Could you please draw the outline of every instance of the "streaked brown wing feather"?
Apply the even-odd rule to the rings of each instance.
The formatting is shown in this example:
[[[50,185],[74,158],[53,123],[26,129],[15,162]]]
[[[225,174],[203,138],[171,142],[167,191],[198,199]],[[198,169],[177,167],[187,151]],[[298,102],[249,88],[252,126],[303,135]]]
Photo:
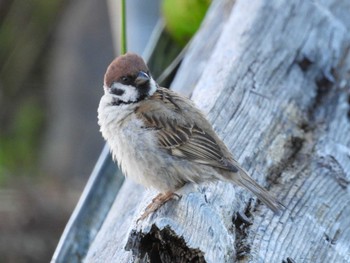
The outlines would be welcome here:
[[[152,95],[152,101],[148,100],[138,109],[136,111],[137,116],[143,120],[145,124],[145,128],[157,130],[157,133],[160,147],[162,147],[168,150],[170,154],[181,158],[185,158],[194,162],[213,166],[225,169],[232,170],[232,165],[229,160],[225,158],[220,147],[215,139],[202,129],[193,121],[183,121],[184,118],[181,113],[181,109],[176,103],[176,99],[166,94],[161,90]],[[153,103],[151,108],[149,103]]]

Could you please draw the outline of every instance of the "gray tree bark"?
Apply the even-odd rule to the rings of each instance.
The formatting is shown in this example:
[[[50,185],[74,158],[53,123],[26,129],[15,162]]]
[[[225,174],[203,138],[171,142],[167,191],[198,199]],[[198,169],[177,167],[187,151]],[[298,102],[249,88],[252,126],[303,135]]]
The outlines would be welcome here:
[[[265,186],[285,204],[286,208],[280,215],[275,215],[248,192],[234,185],[222,182],[197,185],[186,185],[179,193],[182,199],[170,201],[149,218],[137,224],[137,219],[156,194],[126,180],[85,258],[86,262],[294,262],[350,262],[350,195],[348,187],[350,176],[350,58],[349,54],[350,4],[349,0],[298,1],[276,0],[234,1],[214,1],[201,28],[192,43],[173,84],[173,89],[188,95],[192,93],[192,99],[207,115],[219,135],[229,147],[235,157],[259,183]]]

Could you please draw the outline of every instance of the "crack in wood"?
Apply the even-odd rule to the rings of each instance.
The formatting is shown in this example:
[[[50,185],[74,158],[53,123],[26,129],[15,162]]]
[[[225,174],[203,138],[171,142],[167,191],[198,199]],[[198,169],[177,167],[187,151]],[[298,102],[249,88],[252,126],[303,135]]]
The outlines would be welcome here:
[[[350,86],[349,88],[349,93],[347,103],[348,101],[348,108],[347,117],[350,122]]]
[[[301,60],[297,61],[298,66],[300,67],[303,72],[309,71],[308,70],[313,63],[308,57],[304,56]]]
[[[323,75],[322,77],[316,80],[317,89],[316,93],[316,97],[314,101],[314,103],[310,109],[310,115],[311,117],[313,112],[314,113],[316,109],[320,108],[323,104],[324,106],[324,102],[327,98],[328,93],[329,94],[334,83],[328,76]],[[334,70],[331,71],[334,72]]]
[[[250,218],[251,218],[251,202],[250,200],[246,208],[244,212],[245,213],[237,212],[235,215],[233,219],[233,223],[235,227],[235,233],[236,235],[234,245],[236,252],[236,259],[238,260],[242,260],[247,256],[249,255],[251,248],[250,250],[250,245],[248,244],[247,239],[249,231],[249,226],[253,224],[253,223]]]
[[[318,161],[318,164],[322,167],[327,169],[330,171],[330,175],[335,178],[336,182],[340,185],[343,190],[347,189],[347,188],[350,183],[350,181],[346,178],[346,174],[343,168],[340,164],[333,156],[329,155],[325,156],[321,156]]]
[[[139,262],[150,263],[169,263],[173,262],[186,263],[205,263],[204,254],[200,249],[188,247],[183,237],[180,237],[168,226],[160,230],[157,226],[153,224],[150,231],[147,234],[134,230],[130,233],[128,241],[124,249],[132,252],[133,256],[137,258]]]
[[[282,260],[282,263],[296,263],[295,260],[290,257],[288,257],[284,260]]]
[[[327,233],[324,233],[324,236],[327,242],[331,245],[336,245],[337,242],[341,233],[341,230],[339,229],[337,229],[334,235],[332,236],[334,237],[330,237]]]
[[[298,126],[303,133],[303,137],[296,136],[292,136],[285,146],[286,148],[290,149],[289,155],[284,158],[276,165],[270,168],[267,178],[268,184],[276,184],[277,180],[285,170],[293,165],[297,160],[298,156],[304,147],[308,144],[307,148],[312,151],[314,142],[309,138],[314,138],[316,135],[317,129],[316,129],[319,123],[317,120],[317,115],[322,107],[327,104],[332,96],[332,89],[334,90],[335,81],[333,76],[336,76],[336,69],[332,69],[330,74],[324,74],[321,68],[316,70],[323,76],[314,80],[317,87],[316,91],[316,95],[312,104],[308,108],[305,118]],[[306,56],[304,56],[299,61],[295,61],[303,71],[307,71],[314,63]],[[340,175],[339,182],[343,188],[347,183],[345,179],[344,181]],[[306,151],[308,154],[307,158],[309,158],[312,152]],[[305,162],[305,155],[302,156]]]

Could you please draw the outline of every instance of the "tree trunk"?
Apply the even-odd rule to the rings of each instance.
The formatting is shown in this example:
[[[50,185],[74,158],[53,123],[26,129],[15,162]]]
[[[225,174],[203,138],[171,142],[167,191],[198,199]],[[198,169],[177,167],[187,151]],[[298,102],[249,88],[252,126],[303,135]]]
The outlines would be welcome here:
[[[126,180],[101,228],[87,254],[85,262],[173,262],[350,262],[350,194],[348,188],[350,173],[350,104],[349,90],[350,74],[349,38],[350,18],[349,14],[350,4],[349,0],[299,1],[276,0],[228,1],[214,1],[200,30],[193,41],[173,83],[173,89],[191,95],[197,106],[203,110],[219,135],[228,146],[234,156],[255,179],[283,202],[286,208],[280,215],[275,215],[248,192],[232,184],[222,182],[197,185],[188,184],[178,192],[183,198],[170,201],[147,219],[137,224],[136,220],[157,193],[153,191],[146,191],[140,186]]]

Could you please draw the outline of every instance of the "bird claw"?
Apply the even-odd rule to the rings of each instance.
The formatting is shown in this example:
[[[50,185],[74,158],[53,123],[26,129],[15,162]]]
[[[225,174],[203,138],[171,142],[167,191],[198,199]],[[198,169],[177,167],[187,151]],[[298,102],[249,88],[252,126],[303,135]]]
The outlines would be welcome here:
[[[152,199],[152,201],[146,208],[142,215],[137,219],[136,223],[138,224],[138,222],[143,220],[149,216],[152,213],[156,211],[163,205],[167,202],[175,197],[180,198],[181,198],[181,196],[175,193],[171,192],[166,192],[168,193],[159,193],[156,197]]]

